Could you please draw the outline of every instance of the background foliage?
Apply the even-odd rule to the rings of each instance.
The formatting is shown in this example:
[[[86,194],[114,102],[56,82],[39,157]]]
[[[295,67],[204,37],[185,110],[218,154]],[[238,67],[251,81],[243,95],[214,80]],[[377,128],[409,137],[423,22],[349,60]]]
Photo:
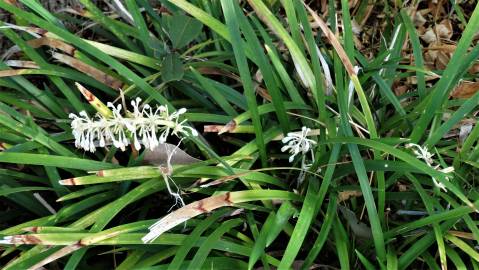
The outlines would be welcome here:
[[[479,97],[476,80],[479,49],[476,45],[479,11],[474,1],[371,1],[213,0],[168,0],[82,1],[77,5],[54,7],[35,1],[0,1],[3,57],[0,66],[0,207],[1,265],[6,269],[46,268],[51,269],[200,269],[309,269],[334,269],[479,268],[477,213],[479,195],[475,181],[479,164],[479,129],[475,122]],[[183,141],[180,147],[197,161],[174,164],[171,179],[180,187],[186,203],[208,202],[207,214],[198,213],[146,246],[141,240],[150,225],[163,216],[175,217],[175,204],[156,165],[144,165],[143,151],[121,150],[109,146],[90,153],[75,149],[67,114],[84,110],[94,115],[96,102],[121,102],[120,89],[127,102],[140,96],[146,103],[167,105],[171,109],[187,108],[186,118],[201,136]],[[281,152],[281,139],[289,132],[300,131],[303,125],[313,130],[315,160],[301,182],[301,157],[289,164],[289,154]],[[75,81],[83,85],[96,97],[90,104],[76,88]],[[411,143],[433,154],[430,165]],[[433,179],[445,186],[442,190]],[[179,143],[172,137],[168,143]]]

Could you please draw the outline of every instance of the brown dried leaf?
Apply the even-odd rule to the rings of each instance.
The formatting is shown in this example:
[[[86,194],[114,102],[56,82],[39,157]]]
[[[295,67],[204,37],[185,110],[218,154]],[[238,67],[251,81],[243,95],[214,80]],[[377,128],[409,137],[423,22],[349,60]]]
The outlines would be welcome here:
[[[38,48],[42,46],[48,46],[52,48],[58,49],[70,55],[73,55],[76,49],[72,46],[60,40],[52,38],[46,37],[30,40],[27,42],[30,46],[34,48]]]
[[[472,65],[468,72],[471,74],[474,74],[479,73],[479,63],[476,63]]]
[[[449,19],[445,19],[436,25],[434,30],[439,38],[445,39],[449,40],[452,36],[453,34],[453,30],[452,25]]]
[[[415,12],[414,16],[413,21],[416,27],[420,27],[424,25],[426,22],[426,20],[423,15],[422,12]]]
[[[436,61],[435,63],[436,69],[440,70],[444,70],[446,67],[450,59],[451,55],[442,51],[439,51],[437,55]]]
[[[439,42],[437,43],[431,44],[427,49],[427,50],[431,50],[440,51],[444,53],[449,53],[453,54],[457,47],[458,46],[451,44],[444,44]]]
[[[427,51],[424,54],[424,58],[426,65],[429,69],[437,69],[444,70],[447,65],[452,55],[456,48],[456,45],[447,44],[443,44],[440,42],[433,42],[427,47]]]
[[[404,85],[403,85],[396,87],[394,90],[394,91],[396,95],[396,96],[400,96],[407,92],[408,88],[408,86]]]
[[[451,97],[456,98],[469,98],[475,94],[479,89],[479,82],[462,81],[453,91],[452,90]]]
[[[345,191],[339,192],[338,197],[338,203],[341,202],[348,200],[352,197],[358,197],[362,196],[362,192],[357,190],[347,190],[349,191]]]
[[[433,29],[429,28],[419,37],[422,39],[427,43],[429,44],[437,42],[437,38],[436,34]]]
[[[53,57],[57,60],[74,68],[80,71],[89,75],[99,81],[112,88],[116,90],[121,88],[124,83],[96,68],[86,64],[83,62],[77,59],[64,54],[57,53],[53,53]]]
[[[235,120],[232,120],[226,124],[222,129],[220,129],[218,133],[219,135],[224,133],[226,132],[230,132],[236,128],[237,124]]]

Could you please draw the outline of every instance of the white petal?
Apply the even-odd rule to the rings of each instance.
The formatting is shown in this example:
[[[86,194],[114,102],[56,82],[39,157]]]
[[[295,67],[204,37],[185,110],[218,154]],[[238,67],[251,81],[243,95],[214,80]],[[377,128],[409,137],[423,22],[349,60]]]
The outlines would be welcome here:
[[[135,133],[134,142],[134,146],[137,151],[139,151],[141,149],[141,145],[138,140],[136,136],[136,135]]]
[[[289,136],[287,136],[282,139],[282,143],[286,143],[293,139],[293,137]]]
[[[105,147],[105,140],[103,136],[100,137],[99,146],[101,147]]]
[[[183,114],[188,110],[186,108],[182,108],[180,109],[179,109],[177,113],[179,114]]]

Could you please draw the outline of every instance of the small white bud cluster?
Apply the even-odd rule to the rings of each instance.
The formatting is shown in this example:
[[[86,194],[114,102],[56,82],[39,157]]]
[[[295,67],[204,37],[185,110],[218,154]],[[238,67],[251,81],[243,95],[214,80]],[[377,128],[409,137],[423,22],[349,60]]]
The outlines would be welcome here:
[[[424,160],[429,167],[436,169],[436,170],[440,168],[440,165],[434,165],[433,154],[428,151],[427,147],[423,147],[417,144],[412,143],[408,143],[405,148],[416,148],[413,151],[417,158]],[[446,192],[448,191],[447,190],[444,184],[439,182],[433,177],[432,178],[433,182],[435,186],[442,189]],[[454,169],[453,167],[446,167],[448,168],[438,170],[444,173],[449,173],[455,170]],[[448,179],[447,176],[446,179]]]
[[[72,119],[71,126],[73,135],[75,139],[75,146],[91,152],[95,151],[97,145],[103,147],[110,142],[116,147],[124,151],[126,146],[130,144],[132,139],[135,150],[141,150],[141,143],[146,148],[152,150],[160,144],[165,143],[168,136],[172,134],[179,137],[198,136],[197,130],[185,125],[186,120],[179,121],[180,116],[186,112],[185,108],[180,109],[170,114],[166,106],[159,106],[154,110],[150,105],[146,104],[140,109],[141,98],[136,98],[131,104],[134,110],[130,117],[122,117],[122,104],[114,105],[110,102],[106,105],[111,109],[113,114],[112,118],[106,118],[99,114],[91,119],[85,111],[80,112],[78,116],[72,113],[68,117]]]
[[[311,131],[311,129],[303,126],[301,132],[289,132],[286,137],[281,140],[284,145],[281,149],[282,153],[287,151],[291,154],[289,158],[289,163],[293,162],[296,156],[301,153],[301,172],[298,178],[298,187],[304,180],[306,175],[306,171],[310,169],[314,160],[314,156],[313,147],[316,143],[315,141],[307,138],[308,135]],[[306,163],[306,158],[308,151],[311,156],[311,163]]]
[[[289,158],[289,162],[293,162],[294,159],[297,154],[301,153],[304,155],[310,151],[312,152],[312,146],[316,144],[315,140],[308,139],[307,136],[311,129],[303,126],[300,133],[294,132],[290,132],[282,139],[282,143],[285,144],[281,149],[282,153],[288,151],[291,155]]]

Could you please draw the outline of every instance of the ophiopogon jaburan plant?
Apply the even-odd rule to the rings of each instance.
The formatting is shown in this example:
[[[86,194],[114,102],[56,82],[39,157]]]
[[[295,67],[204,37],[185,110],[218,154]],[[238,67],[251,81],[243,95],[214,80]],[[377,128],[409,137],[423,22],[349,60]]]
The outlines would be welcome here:
[[[38,1],[0,1],[2,46],[0,69],[0,252],[0,264],[5,269],[111,269],[336,269],[477,268],[479,232],[477,225],[478,194],[475,181],[478,166],[477,88],[473,71],[479,50],[475,45],[479,13],[476,3],[405,1],[402,6],[383,1],[355,1],[173,0],[79,1],[78,5],[49,10]]]

